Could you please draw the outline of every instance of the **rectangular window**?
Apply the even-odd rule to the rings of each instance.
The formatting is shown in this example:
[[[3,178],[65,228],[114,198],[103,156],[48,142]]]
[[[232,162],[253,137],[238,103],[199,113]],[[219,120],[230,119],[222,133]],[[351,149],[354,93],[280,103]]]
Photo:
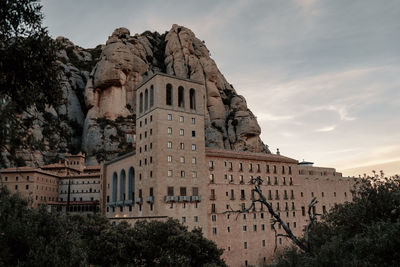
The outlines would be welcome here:
[[[172,141],[168,141],[167,146],[170,150],[172,147]]]
[[[244,249],[247,249],[247,242],[244,242]]]
[[[214,168],[214,165],[213,161],[209,161],[209,168],[212,169]]]
[[[180,136],[184,136],[184,129],[180,129],[179,134]]]
[[[197,178],[197,172],[196,171],[192,171],[192,178]]]
[[[181,178],[184,178],[185,176],[185,171],[181,170],[180,174],[181,172]]]
[[[199,196],[199,191],[198,187],[193,187],[192,190],[192,195],[195,196]]]
[[[212,230],[213,235],[216,235],[217,233],[217,228],[215,227],[213,227]]]
[[[182,223],[186,223],[186,217],[182,217]]]
[[[247,226],[243,226],[243,232],[246,232],[247,230]]]
[[[168,121],[172,121],[172,114],[168,114],[168,118],[167,116],[168,120]]]
[[[191,121],[192,124],[195,124],[195,118],[192,118]]]
[[[170,164],[172,161],[172,156],[170,155],[168,155],[167,160]]]
[[[192,144],[192,151],[196,151],[196,144]]]
[[[196,157],[192,157],[192,164],[196,164]]]
[[[180,163],[185,163],[185,159],[184,156],[181,156],[180,159]]]
[[[196,132],[194,131],[192,131],[192,137],[195,137],[196,136]]]
[[[194,216],[194,222],[198,222],[198,216]]]
[[[168,127],[167,130],[168,135],[172,135],[172,128],[170,127]]]
[[[180,149],[183,150],[184,150],[184,143],[180,143]]]
[[[170,196],[174,196],[174,187],[168,187],[167,190],[167,195]]]
[[[180,187],[180,196],[186,196],[186,187]]]
[[[182,123],[184,122],[184,116],[180,116],[179,118],[179,122]]]
[[[173,175],[173,171],[172,170],[168,170],[168,177],[172,177]]]

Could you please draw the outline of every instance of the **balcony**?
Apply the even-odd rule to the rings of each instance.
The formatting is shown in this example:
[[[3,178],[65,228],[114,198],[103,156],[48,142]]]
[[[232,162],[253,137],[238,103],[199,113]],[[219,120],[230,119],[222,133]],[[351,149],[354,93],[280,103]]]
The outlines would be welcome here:
[[[126,200],[125,199],[124,204],[128,206],[132,206],[134,204],[133,200]]]
[[[179,196],[179,202],[190,202],[190,196]]]
[[[116,202],[111,202],[107,203],[107,206],[114,207],[116,207]]]
[[[116,206],[123,206],[124,205],[124,201],[117,201],[116,204]]]
[[[201,200],[201,196],[192,196],[190,197],[192,202],[200,202]]]
[[[154,197],[153,196],[149,196],[146,198],[146,202],[149,203],[154,203]]]
[[[135,202],[138,204],[142,204],[143,202],[143,201],[142,197],[137,197]]]

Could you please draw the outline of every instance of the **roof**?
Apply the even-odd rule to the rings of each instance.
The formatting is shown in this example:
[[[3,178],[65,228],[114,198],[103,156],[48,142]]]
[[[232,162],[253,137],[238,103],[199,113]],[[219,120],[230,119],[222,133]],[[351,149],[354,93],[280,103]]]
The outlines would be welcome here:
[[[184,81],[198,84],[203,85],[204,85],[204,82],[193,80],[176,76],[167,74],[165,73],[159,72],[155,72],[155,73],[147,78],[137,86],[134,90],[136,90],[138,89],[152,79],[156,76],[164,76],[170,78],[176,79]]]
[[[280,162],[297,164],[298,162],[297,160],[287,157],[281,155],[271,154],[261,153],[242,151],[237,151],[218,149],[210,148],[206,148],[205,151],[206,156],[218,157],[233,158],[239,159],[260,160],[265,161]]]

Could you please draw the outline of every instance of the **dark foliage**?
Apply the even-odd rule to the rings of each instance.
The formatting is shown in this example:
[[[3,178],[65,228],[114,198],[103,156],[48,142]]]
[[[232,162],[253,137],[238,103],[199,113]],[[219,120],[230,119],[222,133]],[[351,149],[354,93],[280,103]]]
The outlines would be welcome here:
[[[226,266],[221,258],[222,250],[218,249],[215,243],[204,238],[200,229],[189,230],[177,221],[170,219],[165,222],[157,221],[138,221],[133,228],[125,222],[112,226],[106,218],[99,215],[85,216],[76,215],[72,216],[47,212],[44,207],[38,211],[29,208],[29,201],[23,200],[17,195],[11,195],[3,186],[0,190],[0,266],[155,266]]]
[[[56,62],[56,55],[57,47],[54,41],[49,37],[46,29],[41,25],[43,17],[40,4],[34,0],[1,0],[0,5],[0,148],[2,152],[7,151],[11,161],[16,161],[15,150],[33,147],[34,138],[29,130],[33,124],[38,122],[37,114],[44,112],[50,106],[56,107],[62,103],[62,91],[59,80],[59,67]],[[47,124],[45,120],[39,123]]]
[[[390,178],[374,178],[366,179],[359,183],[354,195],[353,202],[348,202],[335,206],[328,214],[323,217],[321,222],[315,224],[310,233],[310,238],[313,254],[300,253],[297,249],[292,248],[281,255],[278,260],[278,266],[397,266],[400,261],[400,238],[400,180],[397,176]]]

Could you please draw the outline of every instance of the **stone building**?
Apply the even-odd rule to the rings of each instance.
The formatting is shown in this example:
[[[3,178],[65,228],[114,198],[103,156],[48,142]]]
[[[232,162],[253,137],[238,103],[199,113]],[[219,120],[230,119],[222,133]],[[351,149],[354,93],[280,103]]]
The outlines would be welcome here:
[[[38,168],[28,167],[10,168],[1,170],[1,181],[12,193],[19,192],[23,197],[31,199],[33,208],[37,208],[40,204],[46,204],[50,208],[65,212],[80,213],[91,213],[100,211],[101,189],[102,185],[101,178],[101,166],[85,166],[85,156],[80,153],[76,155],[66,154],[65,161],[47,165]]]
[[[307,223],[307,207],[313,197],[317,197],[319,202],[313,212],[318,213],[326,212],[336,203],[352,200],[350,190],[354,182],[352,178],[346,178],[331,168],[314,167],[311,163],[301,162],[278,154],[243,152],[206,148],[204,131],[207,115],[205,111],[207,106],[206,89],[202,83],[158,73],[150,77],[136,88],[136,151],[107,162],[103,166],[103,202],[104,212],[111,221],[116,222],[123,220],[133,223],[139,219],[150,219],[163,220],[169,217],[176,218],[190,228],[201,227],[206,237],[216,242],[219,247],[224,249],[223,256],[229,266],[261,265],[273,256],[275,244],[275,235],[271,227],[270,214],[258,203],[251,212],[233,214],[230,210],[243,210],[249,207],[254,197],[250,180],[259,176],[263,179],[262,189],[265,196],[282,218],[299,237]],[[278,238],[277,245],[279,249],[291,244],[289,240]],[[280,226],[276,226],[278,233],[283,231]]]

